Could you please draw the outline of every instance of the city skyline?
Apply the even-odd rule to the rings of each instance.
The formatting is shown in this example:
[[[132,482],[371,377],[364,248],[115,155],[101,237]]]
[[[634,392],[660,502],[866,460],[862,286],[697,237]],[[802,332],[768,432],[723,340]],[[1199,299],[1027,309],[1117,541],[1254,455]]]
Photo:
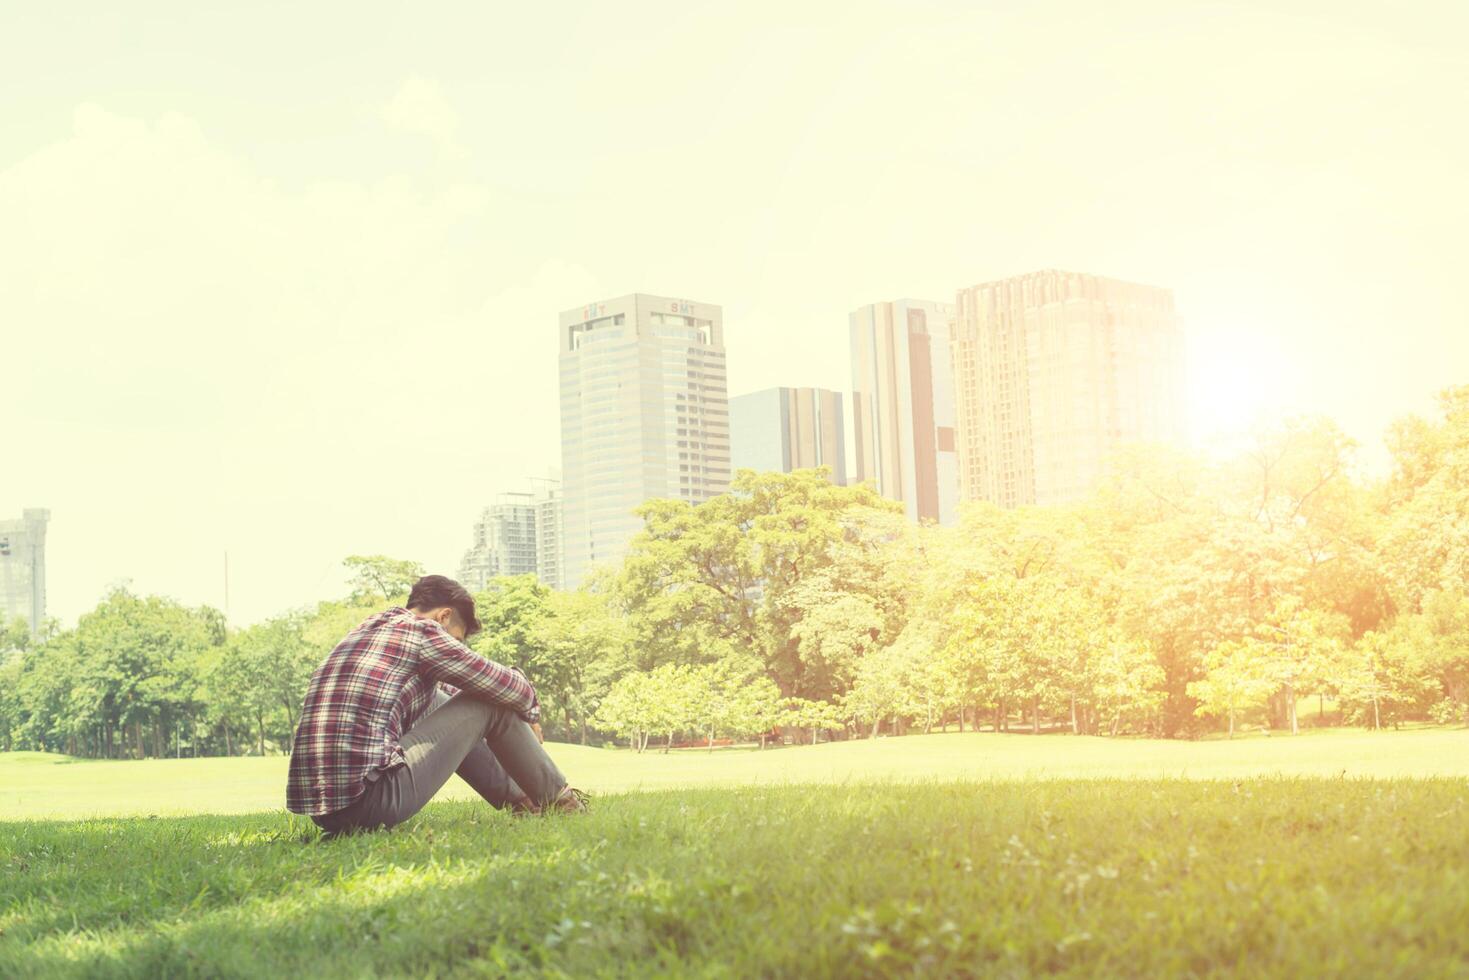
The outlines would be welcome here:
[[[1382,472],[1384,428],[1406,413],[1432,414],[1434,392],[1463,380],[1469,342],[1455,271],[1465,263],[1469,133],[1444,121],[1465,116],[1464,5],[1424,3],[1386,15],[1303,4],[1053,4],[1048,15],[955,4],[859,4],[840,19],[778,5],[615,9],[391,11],[373,24],[332,3],[287,13],[164,3],[147,11],[41,9],[0,37],[0,88],[8,107],[0,155],[0,347],[10,369],[0,390],[8,437],[0,479],[0,515],[47,507],[48,611],[71,623],[113,584],[223,606],[223,552],[229,551],[231,623],[244,624],[345,590],[345,555],[391,553],[452,575],[487,495],[557,462],[556,311],[632,290],[672,291],[721,303],[730,329],[728,391],[851,385],[845,345],[850,310],[903,295],[950,301],[955,287],[1054,267],[1168,287],[1187,318],[1186,385],[1192,435],[1199,444],[1240,434],[1257,414],[1323,413],[1361,444],[1365,464]],[[626,70],[608,74],[587,51],[643,51]],[[404,480],[355,479],[371,458],[391,458]],[[486,59],[483,36],[517,40]]]

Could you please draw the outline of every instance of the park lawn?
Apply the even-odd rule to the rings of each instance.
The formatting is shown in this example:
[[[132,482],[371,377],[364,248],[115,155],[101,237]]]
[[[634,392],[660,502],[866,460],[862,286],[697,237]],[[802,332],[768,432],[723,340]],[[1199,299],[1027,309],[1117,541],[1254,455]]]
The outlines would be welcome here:
[[[1469,729],[1432,728],[1400,732],[1330,729],[1287,735],[1198,742],[957,732],[766,749],[676,750],[668,755],[550,743],[546,746],[573,784],[598,793],[695,787],[838,783],[868,780],[958,779],[1189,778],[1235,779],[1255,776],[1388,777],[1469,776]],[[45,818],[252,813],[282,809],[287,760],[282,756],[97,762],[36,753],[0,753],[0,821]],[[472,799],[473,792],[456,778],[443,790],[443,799]]]
[[[706,788],[603,796],[590,814],[515,819],[472,802],[436,802],[400,829],[325,840],[308,821],[285,814],[0,823],[0,976],[651,976],[1199,976],[1448,977],[1469,969],[1469,780],[1385,780],[1262,777],[1243,780],[1069,779]]]
[[[1408,732],[1340,732],[1194,743],[966,733],[771,749],[655,754],[551,745],[564,770],[599,792],[590,815],[513,819],[476,801],[445,799],[394,831],[331,840],[279,806],[285,761],[274,758],[85,762],[35,754],[0,755],[0,976],[551,975],[589,976],[1196,975],[1469,976],[1469,731],[1433,729]]]

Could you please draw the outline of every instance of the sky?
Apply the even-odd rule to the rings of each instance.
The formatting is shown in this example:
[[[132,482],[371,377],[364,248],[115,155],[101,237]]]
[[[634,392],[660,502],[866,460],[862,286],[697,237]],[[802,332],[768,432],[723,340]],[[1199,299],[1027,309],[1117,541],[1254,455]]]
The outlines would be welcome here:
[[[1030,2],[492,4],[190,3],[13,5],[0,38],[0,389],[0,518],[48,506],[48,611],[69,625],[115,584],[224,608],[227,551],[230,623],[240,625],[341,593],[343,556],[384,552],[453,576],[481,507],[559,463],[556,313],[597,299],[643,291],[723,305],[731,395],[780,384],[850,388],[846,314],[862,304],[905,296],[951,301],[957,288],[1050,267],[1171,287],[1185,326],[1191,430],[1201,446],[1289,413],[1327,414],[1358,440],[1367,472],[1386,465],[1381,435],[1395,417],[1433,412],[1435,391],[1469,380],[1469,311],[1461,281],[1469,258],[1469,4]]]

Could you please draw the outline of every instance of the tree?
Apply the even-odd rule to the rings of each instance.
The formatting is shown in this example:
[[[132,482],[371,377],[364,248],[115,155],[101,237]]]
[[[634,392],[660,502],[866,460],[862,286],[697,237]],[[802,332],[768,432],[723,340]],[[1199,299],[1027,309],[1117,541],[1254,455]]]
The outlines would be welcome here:
[[[1110,719],[1109,734],[1116,735],[1128,717],[1154,719],[1165,700],[1165,675],[1153,652],[1146,643],[1113,632],[1096,662],[1093,695],[1099,716]]]
[[[809,728],[811,733],[811,744],[816,745],[818,734],[822,730],[844,728],[848,715],[843,709],[833,703],[797,698],[787,698],[782,702],[786,723],[799,728]]]
[[[1254,640],[1231,640],[1220,644],[1206,657],[1207,673],[1204,679],[1188,683],[1188,694],[1197,700],[1196,712],[1202,717],[1228,717],[1228,736],[1233,739],[1236,729],[1236,719],[1239,714],[1263,706],[1277,683],[1268,674],[1268,652]]]
[[[1268,617],[1256,627],[1257,644],[1251,648],[1263,651],[1264,673],[1283,688],[1285,714],[1293,735],[1298,733],[1297,704],[1299,693],[1324,690],[1338,673],[1345,625],[1341,616],[1308,607],[1296,596],[1286,595],[1279,598]]]
[[[1344,662],[1339,682],[1341,701],[1346,717],[1379,730],[1385,722],[1395,724],[1414,714],[1424,715],[1441,693],[1433,662],[1434,643],[1411,617],[1386,632],[1368,632],[1357,642]]]
[[[197,661],[202,652],[225,641],[223,614],[207,607],[192,610],[160,597],[137,597],[123,589],[114,589],[93,611],[83,615],[71,639],[80,665],[75,704],[90,724],[99,728],[105,755],[112,756],[123,744],[118,736],[132,734],[131,754],[140,759],[148,752],[144,734],[151,735],[153,755],[164,755],[164,733],[187,715]]]
[[[523,649],[527,652],[526,667],[546,708],[562,717],[568,738],[578,732],[581,744],[586,744],[589,720],[609,690],[614,678],[624,672],[630,664],[629,635],[625,620],[610,608],[607,596],[584,589],[572,592],[550,592],[541,599],[543,613],[530,620]]]
[[[646,526],[631,544],[617,588],[633,623],[636,644],[650,667],[663,662],[708,663],[738,651],[752,651],[786,697],[827,694],[835,685],[814,656],[809,663],[794,629],[807,607],[791,593],[835,564],[843,544],[858,548],[877,546],[864,540],[860,527],[867,515],[894,512],[898,505],[877,496],[869,486],[843,487],[833,485],[824,469],[782,473],[737,472],[730,492],[695,506],[678,500],[651,500],[637,510]]]
[[[1398,607],[1409,614],[1422,611],[1431,593],[1469,593],[1469,384],[1447,389],[1438,396],[1443,417],[1440,423],[1410,417],[1395,423],[1387,438],[1395,469],[1386,491],[1387,516],[1380,546],[1381,561]]]
[[[639,753],[645,751],[650,736],[663,733],[667,738],[664,751],[671,745],[674,734],[687,728],[693,721],[691,689],[695,683],[692,668],[685,665],[668,664],[649,672],[634,671],[625,675],[613,684],[598,709],[595,719],[597,724],[629,739],[632,746]]]
[[[374,603],[379,600],[387,602],[406,602],[412,587],[424,574],[422,564],[413,561],[394,559],[381,555],[353,555],[345,559],[343,563],[348,570],[350,578],[350,601],[356,604]]]

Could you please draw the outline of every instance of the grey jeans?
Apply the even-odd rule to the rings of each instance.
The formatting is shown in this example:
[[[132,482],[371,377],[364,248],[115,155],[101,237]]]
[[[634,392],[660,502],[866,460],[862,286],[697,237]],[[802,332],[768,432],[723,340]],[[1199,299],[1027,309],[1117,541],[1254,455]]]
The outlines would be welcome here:
[[[364,793],[346,808],[311,819],[331,834],[351,829],[374,829],[399,824],[420,810],[455,772],[491,804],[501,808],[524,798],[539,806],[553,801],[568,783],[529,726],[515,711],[462,693],[449,698],[439,690],[426,713],[399,740],[406,763],[369,774]]]

